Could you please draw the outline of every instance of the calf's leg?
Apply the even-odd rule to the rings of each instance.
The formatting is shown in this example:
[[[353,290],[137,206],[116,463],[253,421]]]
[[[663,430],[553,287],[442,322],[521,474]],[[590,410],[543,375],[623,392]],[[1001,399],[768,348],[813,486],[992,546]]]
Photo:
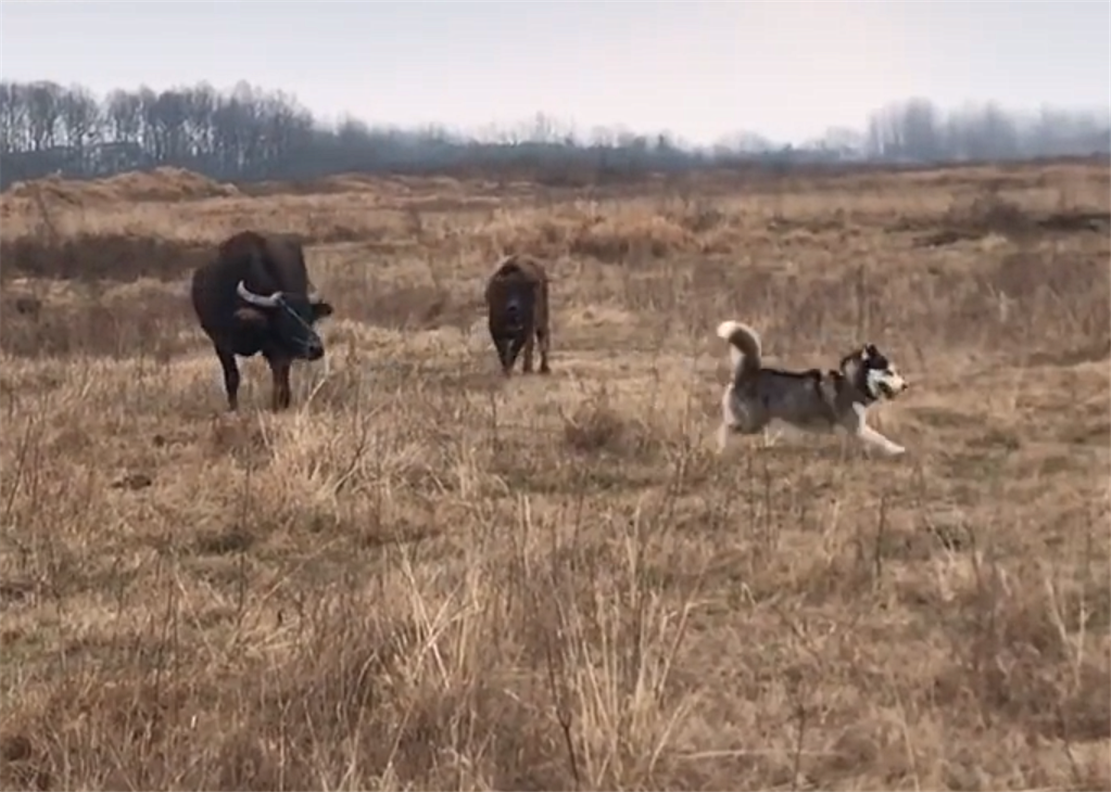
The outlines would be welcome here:
[[[546,326],[538,326],[536,333],[536,338],[538,343],[540,354],[540,363],[539,372],[542,374],[548,374],[551,372],[548,360],[550,337],[550,332]]]
[[[528,328],[525,334],[525,338],[523,348],[523,355],[524,353],[522,368],[524,373],[532,373],[534,366],[533,356],[534,354],[534,335],[532,328]]]
[[[498,357],[499,364],[505,376],[510,376],[515,357],[514,344],[514,340],[510,337],[501,334],[493,328],[490,333],[493,344]]]

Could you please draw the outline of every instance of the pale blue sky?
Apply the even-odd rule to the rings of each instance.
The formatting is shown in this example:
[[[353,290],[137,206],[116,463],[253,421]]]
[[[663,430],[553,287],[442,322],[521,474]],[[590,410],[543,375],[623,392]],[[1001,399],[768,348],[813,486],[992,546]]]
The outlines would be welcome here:
[[[331,119],[346,111],[367,121],[409,125],[438,121],[454,129],[513,124],[542,111],[588,132],[592,126],[622,126],[639,131],[671,130],[690,142],[703,143],[746,128],[779,140],[800,141],[833,126],[863,127],[868,112],[888,101],[921,94],[946,107],[994,98],[1007,108],[1105,108],[1111,101],[1111,4],[1105,0],[934,2],[743,1],[443,2],[224,0],[105,2],[98,0],[3,0],[0,9],[0,72],[5,80],[49,79],[62,83],[81,82],[99,93],[144,82],[156,89],[205,80],[222,89],[240,80],[293,93],[319,116]]]

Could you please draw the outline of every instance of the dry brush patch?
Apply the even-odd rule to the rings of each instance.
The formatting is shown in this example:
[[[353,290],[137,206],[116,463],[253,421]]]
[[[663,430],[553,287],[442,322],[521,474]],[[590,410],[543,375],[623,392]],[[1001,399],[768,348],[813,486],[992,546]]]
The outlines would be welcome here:
[[[540,197],[494,213],[467,203],[308,250],[310,273],[338,310],[324,326],[329,365],[294,369],[294,411],[266,412],[264,365],[247,362],[241,414],[223,415],[218,366],[189,317],[183,276],[125,271],[63,281],[59,268],[9,275],[5,256],[0,368],[0,605],[1,777],[5,788],[447,788],[1108,788],[1111,681],[1105,480],[1108,464],[1108,235],[1021,222],[931,247],[916,240],[962,215],[956,192],[991,174],[935,183],[921,173],[767,192],[550,202]],[[826,367],[863,335],[883,346],[914,382],[905,399],[881,409],[877,423],[911,450],[904,460],[871,459],[836,439],[786,437],[769,450],[745,445],[722,462],[709,449],[726,356],[711,330],[725,316],[745,318],[763,331],[772,361]],[[551,256],[554,375],[503,380],[482,328],[481,287],[496,253],[515,248]],[[981,190],[1027,217],[1107,210],[1106,195],[1077,174],[1013,173],[1007,191]],[[233,198],[262,223],[301,222],[282,200]],[[155,215],[149,205],[117,220],[133,232]]]

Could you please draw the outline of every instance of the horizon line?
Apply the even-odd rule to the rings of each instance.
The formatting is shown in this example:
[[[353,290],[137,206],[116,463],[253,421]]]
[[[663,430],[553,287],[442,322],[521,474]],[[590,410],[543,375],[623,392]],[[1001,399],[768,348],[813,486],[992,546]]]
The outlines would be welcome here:
[[[649,138],[663,136],[676,145],[696,149],[720,146],[739,136],[749,136],[775,146],[804,146],[819,142],[832,131],[866,135],[870,124],[884,111],[901,109],[914,102],[927,102],[941,121],[966,113],[993,109],[1015,122],[1034,121],[1038,116],[1051,114],[1103,123],[1111,134],[1111,101],[1103,105],[1056,105],[1047,100],[1032,106],[1007,105],[997,100],[968,99],[944,105],[926,95],[912,95],[888,100],[872,109],[857,125],[825,124],[821,131],[807,136],[774,137],[754,127],[741,127],[698,143],[692,137],[667,128],[640,128],[621,121],[599,122],[581,122],[572,117],[556,115],[539,108],[528,115],[514,118],[497,118],[475,124],[430,119],[407,123],[365,118],[347,110],[336,113],[315,110],[296,92],[241,79],[230,85],[218,85],[204,78],[191,83],[178,82],[157,88],[145,82],[98,91],[77,80],[61,83],[51,79],[19,80],[2,79],[0,85],[24,86],[51,85],[66,90],[81,89],[101,103],[117,91],[136,93],[147,90],[157,94],[207,87],[223,97],[233,95],[243,87],[270,96],[282,95],[298,109],[308,111],[315,127],[334,130],[347,123],[361,124],[371,131],[409,132],[436,131],[480,142],[492,142],[492,136],[515,131],[540,122],[549,122],[561,127],[556,137],[589,140],[598,132]]]

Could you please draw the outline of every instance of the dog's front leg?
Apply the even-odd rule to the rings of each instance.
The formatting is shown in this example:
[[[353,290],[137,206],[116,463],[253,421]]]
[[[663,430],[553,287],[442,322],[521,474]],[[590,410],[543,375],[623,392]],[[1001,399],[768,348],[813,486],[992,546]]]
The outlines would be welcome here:
[[[861,405],[854,405],[853,416],[844,426],[849,429],[856,438],[868,446],[878,448],[887,454],[893,456],[903,454],[906,449],[886,437],[881,433],[869,426],[866,421],[866,408]]]
[[[858,439],[871,446],[876,447],[883,451],[887,454],[893,456],[903,454],[906,449],[902,446],[892,441],[882,434],[861,421],[858,425],[855,433]]]

